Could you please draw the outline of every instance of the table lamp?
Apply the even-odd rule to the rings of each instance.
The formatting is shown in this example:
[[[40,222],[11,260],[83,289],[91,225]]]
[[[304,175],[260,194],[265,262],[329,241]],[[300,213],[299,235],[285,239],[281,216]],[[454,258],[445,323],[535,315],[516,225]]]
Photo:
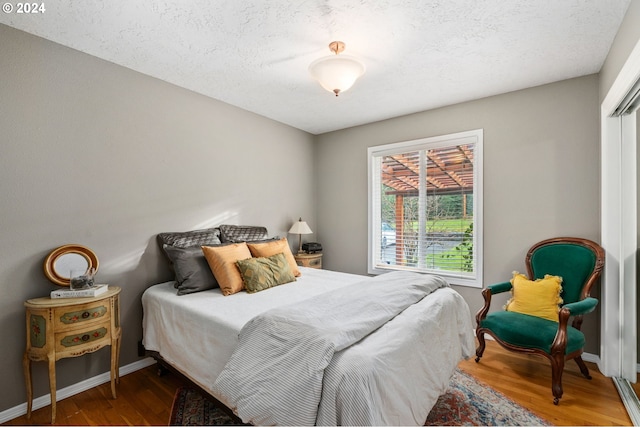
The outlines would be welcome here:
[[[298,222],[295,222],[292,226],[289,231],[290,234],[299,234],[299,246],[298,253],[302,252],[301,244],[302,246],[301,238],[302,234],[311,234],[313,233],[307,223],[300,218]]]

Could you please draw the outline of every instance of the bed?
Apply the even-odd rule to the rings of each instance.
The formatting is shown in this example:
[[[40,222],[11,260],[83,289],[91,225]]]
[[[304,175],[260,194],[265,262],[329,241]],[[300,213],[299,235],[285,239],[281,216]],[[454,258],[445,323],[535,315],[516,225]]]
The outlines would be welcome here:
[[[243,422],[261,425],[423,425],[431,408],[444,392],[459,361],[472,355],[474,351],[473,329],[469,309],[463,298],[440,277],[407,272],[389,273],[374,278],[311,268],[298,267],[300,275],[294,281],[254,293],[240,292],[225,296],[219,287],[177,295],[175,280],[151,286],[143,294],[143,345],[146,350],[153,353],[232,410]]]

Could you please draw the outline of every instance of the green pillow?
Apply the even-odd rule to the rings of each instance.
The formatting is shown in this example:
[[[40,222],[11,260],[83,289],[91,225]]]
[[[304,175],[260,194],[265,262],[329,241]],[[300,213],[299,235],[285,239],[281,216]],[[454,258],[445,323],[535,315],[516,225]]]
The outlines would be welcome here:
[[[279,253],[268,257],[258,257],[241,260],[236,262],[247,293],[254,293],[260,291],[279,285],[295,281],[296,279],[284,254]]]

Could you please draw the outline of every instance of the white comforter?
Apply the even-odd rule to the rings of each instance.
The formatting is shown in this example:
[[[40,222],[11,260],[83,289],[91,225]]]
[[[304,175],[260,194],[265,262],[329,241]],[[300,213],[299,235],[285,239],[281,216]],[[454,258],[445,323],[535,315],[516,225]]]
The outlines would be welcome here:
[[[438,396],[445,391],[449,379],[459,360],[472,354],[474,345],[469,310],[463,299],[440,277],[406,272],[393,272],[314,297],[295,305],[271,310],[252,319],[241,331],[237,348],[213,386],[213,394],[235,411],[242,420],[257,425],[379,425],[383,424],[422,425]]]

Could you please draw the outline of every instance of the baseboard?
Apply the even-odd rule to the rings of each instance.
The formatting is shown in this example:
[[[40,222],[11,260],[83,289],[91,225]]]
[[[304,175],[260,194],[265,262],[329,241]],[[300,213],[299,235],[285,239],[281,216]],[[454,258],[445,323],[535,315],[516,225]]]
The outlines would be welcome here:
[[[582,359],[587,362],[591,362],[594,363],[599,366],[600,362],[600,360],[599,356],[594,354],[588,353],[586,353],[586,352],[582,354]]]
[[[110,381],[110,371],[96,376],[64,388],[56,391],[56,402],[80,393],[102,384],[106,383]],[[27,413],[27,402],[0,412],[0,424],[4,423],[8,421],[23,415]],[[155,359],[149,357],[119,368],[119,373],[121,377],[156,363]],[[32,411],[51,404],[51,395],[47,394],[39,397],[33,400]]]

